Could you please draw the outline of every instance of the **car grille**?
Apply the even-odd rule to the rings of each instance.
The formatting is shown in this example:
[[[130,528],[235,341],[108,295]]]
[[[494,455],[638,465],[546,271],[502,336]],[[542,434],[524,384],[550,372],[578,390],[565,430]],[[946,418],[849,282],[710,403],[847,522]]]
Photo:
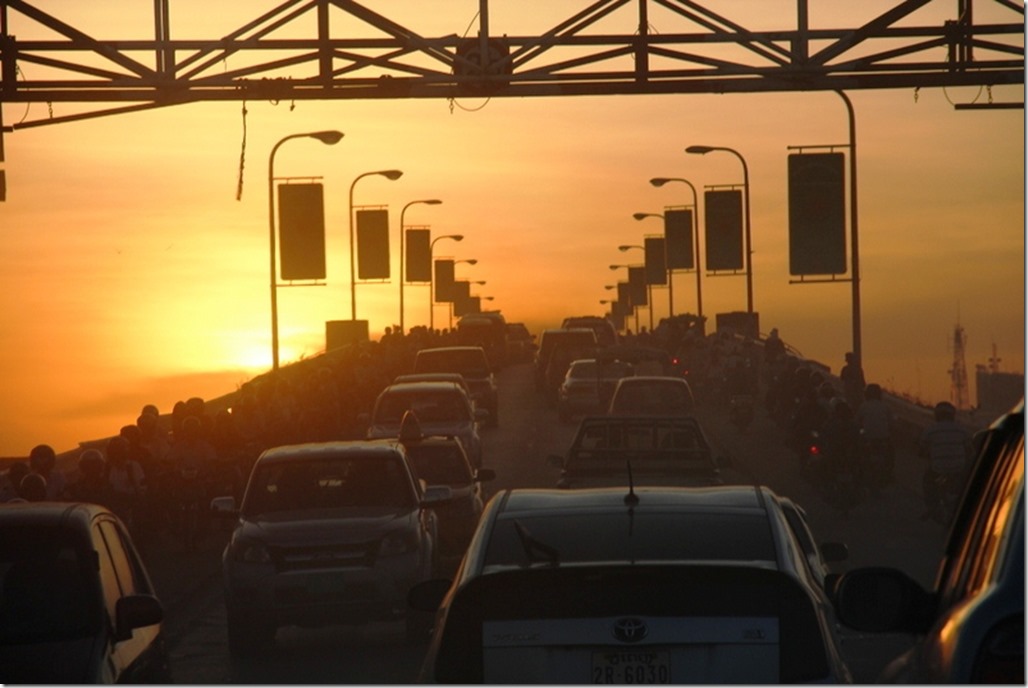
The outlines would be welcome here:
[[[374,567],[378,542],[363,542],[350,544],[332,544],[312,546],[276,547],[272,549],[271,555],[278,572],[328,569],[344,567]]]

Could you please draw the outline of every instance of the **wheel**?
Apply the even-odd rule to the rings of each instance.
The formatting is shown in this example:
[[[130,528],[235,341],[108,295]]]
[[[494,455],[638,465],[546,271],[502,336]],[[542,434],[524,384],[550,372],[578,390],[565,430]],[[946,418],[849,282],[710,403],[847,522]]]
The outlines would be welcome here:
[[[230,654],[239,657],[250,657],[269,647],[274,641],[276,630],[275,624],[251,615],[229,612],[227,616],[227,626]]]

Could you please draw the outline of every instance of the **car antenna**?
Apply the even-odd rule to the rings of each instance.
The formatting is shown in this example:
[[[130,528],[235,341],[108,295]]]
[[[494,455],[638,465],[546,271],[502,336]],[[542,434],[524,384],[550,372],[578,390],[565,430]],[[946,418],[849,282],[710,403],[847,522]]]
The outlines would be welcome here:
[[[639,498],[634,491],[634,484],[631,461],[627,460],[626,462],[627,466],[629,488],[629,492],[624,498],[624,503],[630,507],[633,507],[639,504]]]

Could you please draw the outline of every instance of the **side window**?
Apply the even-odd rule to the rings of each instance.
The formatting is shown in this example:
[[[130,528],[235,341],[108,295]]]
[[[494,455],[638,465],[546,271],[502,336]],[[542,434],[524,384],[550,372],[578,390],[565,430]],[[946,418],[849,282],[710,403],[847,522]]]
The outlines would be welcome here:
[[[110,624],[113,624],[116,617],[115,613],[117,601],[121,598],[122,594],[114,564],[99,523],[93,523],[93,538],[99,561],[99,573],[103,590],[104,602]]]
[[[120,587],[123,596],[133,595],[146,591],[140,589],[139,578],[130,550],[122,543],[122,534],[113,521],[105,520],[100,522],[100,529],[109,550]]]
[[[1008,529],[1010,519],[1014,517],[1016,502],[1024,478],[1023,445],[1016,450],[1017,459],[1006,462],[1005,471],[995,502],[991,505],[984,527],[981,548],[968,582],[968,592],[976,592],[982,589],[993,577],[1002,545]]]

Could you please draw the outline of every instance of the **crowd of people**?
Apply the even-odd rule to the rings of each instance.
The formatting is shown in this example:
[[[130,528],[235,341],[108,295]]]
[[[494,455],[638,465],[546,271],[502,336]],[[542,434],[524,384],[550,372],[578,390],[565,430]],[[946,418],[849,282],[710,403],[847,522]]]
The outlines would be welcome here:
[[[179,402],[165,415],[153,404],[144,405],[136,419],[105,440],[84,443],[78,451],[76,466],[67,476],[57,466],[57,453],[46,443],[32,448],[27,461],[16,461],[0,479],[0,501],[81,500],[107,505],[141,535],[152,535],[173,524],[176,510],[185,500],[201,500],[215,493],[240,496],[252,463],[265,448],[295,443],[364,438],[364,423],[379,393],[398,375],[409,371],[419,349],[460,343],[458,332],[417,327],[407,333],[388,327],[381,339],[342,347],[262,375],[214,403],[195,396]],[[894,456],[895,420],[878,384],[866,384],[856,356],[847,353],[837,386],[825,369],[789,353],[775,329],[761,343],[723,331],[704,337],[701,320],[689,315],[663,320],[658,328],[624,336],[622,344],[664,350],[687,375],[699,402],[717,404],[739,394],[756,397],[762,387],[765,411],[783,427],[804,470],[811,436],[817,434],[826,462],[860,473],[874,456],[881,460],[880,485],[891,479]],[[971,457],[970,434],[953,420],[952,405],[936,408],[936,424],[924,431],[918,450],[926,460],[925,480],[926,514],[937,508],[939,477],[967,470]]]

